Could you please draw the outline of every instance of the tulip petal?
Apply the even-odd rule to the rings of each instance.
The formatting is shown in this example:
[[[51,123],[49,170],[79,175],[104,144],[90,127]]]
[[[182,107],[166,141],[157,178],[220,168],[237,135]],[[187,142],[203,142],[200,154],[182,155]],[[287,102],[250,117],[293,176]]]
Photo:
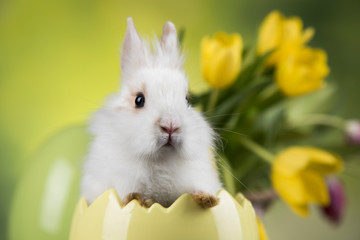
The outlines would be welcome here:
[[[280,171],[284,174],[288,175],[292,175],[296,174],[305,169],[310,169],[319,173],[322,175],[336,173],[340,172],[343,168],[343,164],[342,160],[338,157],[325,151],[318,149],[310,147],[291,147],[286,149],[278,154],[273,167]]]
[[[294,175],[306,168],[307,165],[310,158],[310,157],[307,151],[302,147],[290,147],[279,153],[276,158],[274,162],[273,169],[285,175],[290,176]]]
[[[325,206],[329,204],[329,197],[326,184],[322,176],[317,173],[318,172],[312,171],[304,171],[299,174],[299,176],[305,189],[305,194],[306,202],[311,203],[319,204],[320,205]]]
[[[319,150],[321,149],[311,148],[306,148],[310,155],[311,155],[311,159],[308,164],[307,168],[317,172],[322,175],[332,174],[341,172],[343,169],[343,161],[338,157],[325,151]]]
[[[278,47],[280,45],[281,41],[283,28],[282,23],[283,25],[284,16],[278,11],[273,11],[269,14],[268,14],[263,22],[260,27],[258,41],[258,54],[262,55],[263,54]]]
[[[214,55],[214,57],[212,65],[213,66],[210,72],[212,76],[211,81],[212,79],[212,85],[217,85],[218,88],[222,88],[224,86],[233,79],[235,78],[240,70],[240,66],[238,65],[239,61],[237,58],[239,58],[240,53],[236,54],[238,55],[233,54],[233,50],[237,50],[235,49],[227,49],[225,50],[220,52],[220,50],[217,55]]]
[[[258,216],[256,217],[259,230],[259,240],[267,240],[269,239],[265,228],[260,218]]]
[[[314,28],[308,28],[303,31],[303,25],[302,20],[298,17],[291,17],[287,18],[282,15],[279,11],[273,11],[269,14],[268,14],[262,23],[259,30],[258,43],[257,51],[259,55],[262,55],[269,51],[274,50],[267,60],[266,64],[269,66],[274,66],[284,61],[295,51],[300,48],[309,41],[313,37],[314,33]]]
[[[291,147],[279,153],[273,163],[271,179],[274,188],[279,195],[296,213],[305,216],[308,212],[308,203],[314,203],[323,206],[327,206],[329,203],[329,194],[324,179],[325,175],[337,173],[344,167],[341,159],[325,151],[319,149],[308,147]]]
[[[309,214],[309,207],[306,205],[292,205],[290,206],[292,210],[300,216],[305,217],[307,217]]]
[[[311,27],[309,27],[305,29],[303,34],[302,37],[302,44],[305,44],[309,42],[313,37],[315,33],[315,29]]]
[[[309,61],[313,67],[312,69],[314,73],[317,73],[318,78],[323,78],[327,75],[328,75],[330,71],[328,66],[326,64],[322,64],[327,62],[327,55],[325,51],[321,49],[313,49],[313,53],[311,57],[312,57]]]
[[[241,67],[241,54],[243,46],[242,37],[238,34],[233,34],[229,35],[223,32],[219,32],[212,38],[204,37],[201,43],[201,48],[202,54],[201,58],[202,66],[202,71],[204,78],[212,87],[217,88],[224,88],[230,85],[236,78],[240,71]]]
[[[291,177],[273,174],[272,178],[272,182],[274,187],[277,192],[288,205],[297,213],[305,217],[308,213],[308,209],[307,204],[311,203],[315,203],[321,205],[327,205],[329,201],[327,190],[326,186],[322,178],[312,173],[303,173],[299,176],[295,176]]]
[[[296,176],[294,177],[284,176],[278,175],[273,173],[272,178],[272,182],[275,189],[279,195],[290,207],[293,211],[301,216],[307,216],[309,211],[307,205],[308,204],[307,199],[306,187],[303,183],[301,179]]]
[[[283,29],[284,27],[283,34],[283,41],[286,42],[295,42],[299,44],[302,42],[300,42],[302,39],[302,33],[303,27],[302,20],[298,17],[293,17],[286,19],[283,24],[284,24]]]
[[[308,197],[307,198],[306,187],[302,180],[299,176],[287,176],[279,174],[275,172],[273,172],[272,176],[272,180],[273,186],[278,194],[282,197],[285,202],[287,202],[290,206],[295,205],[306,205]]]
[[[291,96],[296,96],[311,92],[321,88],[324,86],[323,80],[329,72],[329,68],[326,63],[327,59],[326,54],[323,50],[319,49],[314,49],[307,47],[298,47],[297,49],[293,49],[289,48],[290,53],[282,52],[282,54],[288,55],[288,57],[279,62],[276,69],[275,75],[275,79],[278,86],[286,95]]]

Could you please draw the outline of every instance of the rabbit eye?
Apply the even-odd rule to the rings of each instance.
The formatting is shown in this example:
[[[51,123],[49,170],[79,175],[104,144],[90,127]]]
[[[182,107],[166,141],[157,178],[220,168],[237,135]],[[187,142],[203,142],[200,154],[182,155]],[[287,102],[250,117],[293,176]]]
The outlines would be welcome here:
[[[138,93],[136,98],[135,101],[136,108],[140,108],[144,107],[145,101],[145,95],[144,97],[143,93]]]

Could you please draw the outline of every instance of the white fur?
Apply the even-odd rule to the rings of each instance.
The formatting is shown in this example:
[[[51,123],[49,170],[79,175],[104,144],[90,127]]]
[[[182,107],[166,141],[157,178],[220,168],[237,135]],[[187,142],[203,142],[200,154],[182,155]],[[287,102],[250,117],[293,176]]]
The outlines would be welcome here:
[[[123,83],[120,93],[115,95],[106,106],[96,112],[90,124],[90,131],[94,137],[83,170],[83,178],[81,184],[81,193],[89,202],[93,202],[97,197],[110,188],[114,188],[123,202],[128,194],[136,192],[165,206],[169,206],[173,202],[183,193],[203,192],[215,195],[222,186],[215,168],[212,155],[213,141],[213,131],[199,113],[187,105],[186,96],[188,90],[187,79],[181,68],[183,60],[178,48],[175,26],[169,22],[165,24],[161,41],[154,44],[154,53],[142,40],[137,33],[131,18],[129,18],[123,45],[121,60]],[[164,147],[169,136],[161,130],[161,126],[167,126],[171,124],[179,127],[179,131],[172,135],[173,147]],[[145,107],[135,109],[135,99],[138,92],[143,92],[145,96]]]

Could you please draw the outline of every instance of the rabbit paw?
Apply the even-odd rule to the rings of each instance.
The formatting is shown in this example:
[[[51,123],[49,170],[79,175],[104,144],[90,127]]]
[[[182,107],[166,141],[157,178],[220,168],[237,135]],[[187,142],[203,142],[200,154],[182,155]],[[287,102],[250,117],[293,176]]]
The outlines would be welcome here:
[[[146,199],[144,199],[143,202],[143,206],[147,208],[151,207],[151,206],[154,202],[152,199],[148,198]]]
[[[192,194],[192,198],[193,198],[195,202],[203,208],[205,209],[213,207],[219,204],[219,200],[217,197],[210,194],[205,193],[200,191],[199,191]]]
[[[134,199],[138,201],[140,205],[148,208],[154,203],[152,199],[148,198],[143,198],[141,194],[139,193],[134,192],[127,195],[125,199],[124,205],[127,205],[130,201],[134,200]]]

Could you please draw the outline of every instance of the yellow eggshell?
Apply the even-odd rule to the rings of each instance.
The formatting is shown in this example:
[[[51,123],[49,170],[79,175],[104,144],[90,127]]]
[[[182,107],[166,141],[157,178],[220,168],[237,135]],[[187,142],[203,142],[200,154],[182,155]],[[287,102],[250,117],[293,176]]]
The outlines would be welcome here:
[[[189,194],[184,194],[177,199],[169,208],[165,208],[156,203],[149,208],[141,207],[135,199],[125,206],[121,206],[115,191],[111,189],[104,193],[94,202],[89,207],[84,198],[80,200],[74,213],[70,236],[70,240],[98,240],[102,239],[121,240],[164,239],[179,240],[203,239],[212,240],[259,240],[258,230],[255,213],[251,203],[241,195],[237,195],[236,200],[225,190],[221,190],[217,195],[220,200],[219,205],[209,209],[203,209],[195,203]]]

